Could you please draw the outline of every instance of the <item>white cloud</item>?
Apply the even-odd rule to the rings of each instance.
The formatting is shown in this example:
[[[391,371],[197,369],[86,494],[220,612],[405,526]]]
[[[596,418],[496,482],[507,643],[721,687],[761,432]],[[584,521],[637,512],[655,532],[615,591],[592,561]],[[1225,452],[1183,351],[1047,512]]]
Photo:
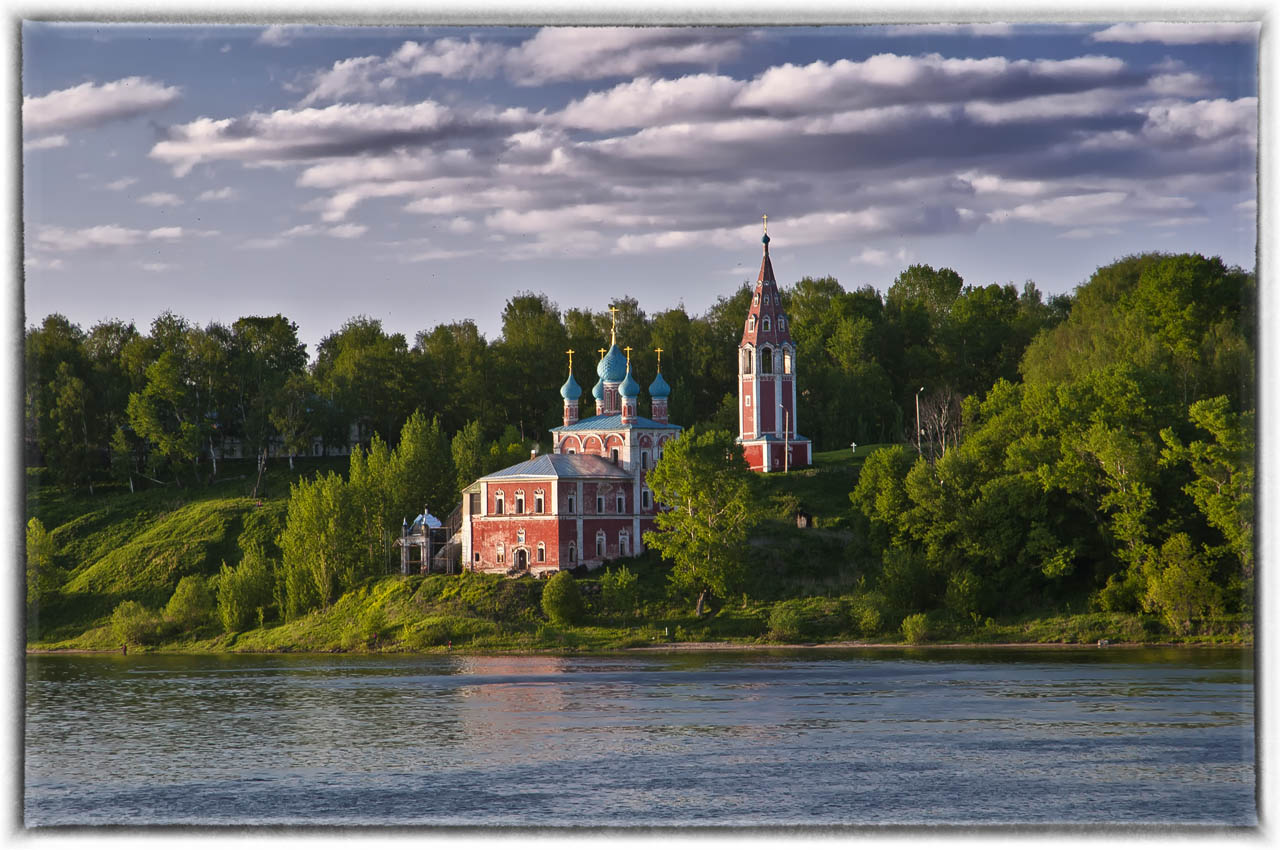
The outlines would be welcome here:
[[[453,259],[474,256],[480,252],[475,249],[433,249],[403,257],[401,262],[418,262]]]
[[[42,150],[63,147],[67,146],[68,140],[65,135],[54,135],[23,142],[23,152],[29,151]]]
[[[854,262],[860,262],[878,266],[888,264],[891,258],[888,252],[882,250],[870,248],[864,248],[859,254],[852,258]]]
[[[556,118],[566,126],[594,130],[609,130],[667,123],[684,118],[708,118],[728,110],[735,96],[741,91],[745,84],[729,77],[705,74],[698,74],[671,80],[659,80],[643,77],[621,84],[606,92],[593,92],[569,104]]]
[[[337,238],[347,239],[356,238],[363,235],[368,229],[366,225],[346,223],[329,228],[326,232],[327,235]]]
[[[1211,43],[1252,42],[1257,40],[1260,26],[1257,22],[1219,23],[1201,22],[1141,22],[1137,23],[1121,23],[1092,34],[1090,38],[1095,41],[1129,43],[1155,42],[1172,45]]]
[[[178,268],[176,265],[162,262],[151,262],[147,263],[141,263],[140,267],[145,270],[151,272],[162,272],[172,270]]]
[[[1164,140],[1191,138],[1203,141],[1210,141],[1226,137],[1241,137],[1251,141],[1256,140],[1257,122],[1257,97],[1245,97],[1233,101],[1224,99],[1161,103],[1144,109],[1147,119],[1142,131],[1146,136]]]
[[[133,177],[124,177],[106,184],[105,188],[114,191],[119,191],[125,189],[138,182],[138,179]]]
[[[28,256],[24,258],[24,267],[30,269],[38,269],[59,270],[64,268],[64,262],[61,258],[46,259],[33,256]]]
[[[1256,199],[1249,199],[1234,205],[1234,210],[1235,209],[1249,215],[1254,215],[1257,211],[1257,203]]]
[[[38,232],[35,241],[39,246],[57,251],[73,251],[99,247],[122,247],[134,245],[150,240],[174,240],[182,238],[184,232],[182,227],[168,227],[146,230],[127,228],[117,225],[99,225],[77,230],[70,230],[58,227],[45,227]]]
[[[198,201],[207,201],[230,200],[237,196],[237,192],[231,187],[221,187],[223,188],[206,190],[200,193],[197,198]]]
[[[229,43],[224,45],[220,48],[219,52],[224,54],[230,52],[232,48]]]
[[[1131,96],[1123,90],[1098,88],[1082,92],[1038,96],[1005,102],[973,101],[966,104],[964,108],[966,115],[980,124],[995,125],[1017,122],[1051,121],[1067,118],[1084,118],[1117,111],[1131,102]]]
[[[1016,33],[1012,24],[999,22],[991,23],[898,25],[887,27],[886,33],[891,36],[945,35],[979,37],[1011,37]]]
[[[291,42],[297,27],[281,25],[272,25],[263,30],[255,42],[256,44],[275,47],[288,46]]]
[[[141,197],[137,199],[139,203],[157,207],[166,206],[177,206],[183,203],[182,199],[175,194],[164,192],[153,192]]]
[[[175,102],[180,96],[180,89],[135,76],[103,84],[89,82],[70,88],[56,91],[37,97],[24,96],[22,110],[24,134],[36,135],[45,133],[97,126],[163,108]]]
[[[472,232],[475,228],[475,223],[471,220],[462,216],[457,216],[451,220],[448,226],[448,230],[453,233],[460,234],[464,234]]]
[[[1067,227],[1087,228],[1131,222],[1151,216],[1196,209],[1196,204],[1188,198],[1177,196],[1152,196],[1133,191],[1114,190],[1061,196],[1018,206],[1012,209],[991,214],[991,219],[996,221],[1006,218]]]

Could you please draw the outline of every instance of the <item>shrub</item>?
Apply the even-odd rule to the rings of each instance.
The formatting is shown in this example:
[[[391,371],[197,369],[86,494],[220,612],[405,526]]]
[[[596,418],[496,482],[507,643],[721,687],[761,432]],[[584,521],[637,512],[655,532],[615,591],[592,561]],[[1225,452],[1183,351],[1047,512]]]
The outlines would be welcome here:
[[[769,625],[771,636],[778,640],[791,641],[802,639],[807,631],[807,624],[802,600],[787,600],[773,605],[769,619]]]
[[[234,568],[224,563],[220,573],[217,600],[218,615],[225,631],[231,633],[245,630],[259,620],[265,618],[265,609],[272,604],[274,597],[274,587],[273,564],[258,550],[251,550],[245,554],[240,563]],[[264,613],[259,619],[259,611]]]
[[[616,569],[610,568],[601,580],[601,598],[606,609],[613,613],[626,616],[634,613],[638,599],[637,578],[626,566],[621,566]]]
[[[110,625],[115,638],[123,644],[144,645],[154,642],[158,634],[159,618],[155,612],[136,601],[129,600],[119,604],[111,615]]]
[[[189,575],[180,580],[165,609],[164,618],[182,630],[191,630],[211,621],[215,608],[215,600],[205,577]]]
[[[548,581],[542,593],[541,606],[546,617],[555,625],[574,625],[582,615],[584,607],[582,598],[576,582],[570,574],[562,571],[557,573]]]
[[[922,643],[928,636],[928,629],[927,616],[923,613],[918,613],[907,616],[902,623],[902,632],[907,643],[914,644]]]
[[[853,627],[862,637],[870,637],[880,633],[884,626],[882,613],[876,605],[874,599],[864,597],[857,600],[850,608],[850,619]]]

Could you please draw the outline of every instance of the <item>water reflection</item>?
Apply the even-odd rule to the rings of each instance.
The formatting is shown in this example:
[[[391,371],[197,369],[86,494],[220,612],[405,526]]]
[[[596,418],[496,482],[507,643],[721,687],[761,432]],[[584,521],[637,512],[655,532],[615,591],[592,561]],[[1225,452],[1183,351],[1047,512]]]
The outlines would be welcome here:
[[[757,824],[1074,822],[1254,824],[1252,666],[1245,653],[1109,652],[867,652],[648,654],[595,658],[446,656],[351,658],[339,656],[35,657],[28,659],[25,816],[30,824],[84,823],[581,824]]]

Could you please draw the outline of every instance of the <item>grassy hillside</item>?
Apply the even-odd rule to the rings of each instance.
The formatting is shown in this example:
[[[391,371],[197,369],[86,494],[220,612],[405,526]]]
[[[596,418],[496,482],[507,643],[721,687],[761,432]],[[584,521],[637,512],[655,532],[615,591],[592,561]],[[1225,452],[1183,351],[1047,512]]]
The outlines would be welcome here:
[[[627,611],[605,603],[600,572],[577,582],[586,602],[585,616],[574,626],[554,627],[541,612],[542,581],[483,575],[387,577],[370,580],[329,607],[287,623],[267,622],[237,634],[225,634],[214,616],[192,629],[159,622],[150,639],[151,648],[175,651],[442,651],[451,646],[475,651],[610,650],[673,641],[731,641],[747,643],[835,641],[902,642],[901,614],[886,615],[862,586],[850,552],[854,545],[849,498],[863,460],[876,446],[819,454],[812,468],[757,477],[758,489],[770,512],[753,537],[750,575],[740,599],[716,600],[707,618],[692,617],[693,600],[671,592],[667,565],[652,553],[618,562],[636,575],[635,602]],[[269,469],[263,499],[249,498],[253,471],[224,463],[225,477],[208,487],[184,490],[157,488],[130,494],[127,487],[102,487],[94,497],[43,485],[38,470],[28,474],[28,510],[51,530],[66,577],[62,589],[28,621],[28,645],[40,649],[113,649],[121,645],[109,622],[113,609],[127,599],[161,610],[185,575],[214,576],[223,562],[236,563],[247,549],[260,547],[277,557],[276,538],[283,526],[290,481],[331,468],[345,470],[346,460],[300,462],[292,473],[282,462]],[[1048,613],[1000,623],[924,622],[924,641],[1035,642],[1155,641],[1167,639],[1155,618],[1122,615]],[[1215,627],[1219,641],[1250,641],[1245,624],[1224,622]],[[797,528],[797,509],[813,516],[813,527]]]

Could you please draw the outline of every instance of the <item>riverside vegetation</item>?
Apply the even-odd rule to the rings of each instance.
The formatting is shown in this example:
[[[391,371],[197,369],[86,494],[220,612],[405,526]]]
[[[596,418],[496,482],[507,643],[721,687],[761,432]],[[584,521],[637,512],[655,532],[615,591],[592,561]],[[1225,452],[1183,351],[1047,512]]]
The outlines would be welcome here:
[[[759,477],[716,458],[731,459],[732,369],[743,291],[694,319],[678,309],[647,318],[630,299],[622,303],[629,334],[688,354],[687,377],[673,371],[673,420],[696,423],[652,477],[665,504],[709,499],[737,518],[730,526],[699,525],[705,509],[667,514],[647,553],[582,577],[389,576],[399,522],[428,504],[445,513],[473,477],[528,456],[529,438],[493,417],[503,410],[535,432],[558,406],[537,375],[511,376],[600,331],[603,317],[574,309],[562,315],[542,296],[520,295],[508,302],[502,339],[488,344],[466,322],[421,333],[413,350],[369,320],[355,320],[323,342],[316,362],[306,369],[294,326],[279,316],[199,329],[166,314],[146,337],[115,321],[84,332],[53,315],[27,333],[27,646],[37,649],[147,647],[188,651],[606,650],[674,641],[790,642],[1251,642],[1253,617],[1254,277],[1210,258],[1148,254],[1104,266],[1072,294],[1043,303],[1034,286],[966,286],[954,272],[915,266],[901,273],[884,298],[869,287],[847,293],[832,278],[802,280],[784,292],[802,362],[800,415],[821,447],[813,468]],[[353,426],[362,437],[351,457],[267,462],[266,441],[278,437],[291,452]],[[235,436],[250,460],[215,459],[201,447]],[[913,395],[922,384],[920,434],[916,440]],[[424,400],[424,410],[405,412],[405,398]]]

